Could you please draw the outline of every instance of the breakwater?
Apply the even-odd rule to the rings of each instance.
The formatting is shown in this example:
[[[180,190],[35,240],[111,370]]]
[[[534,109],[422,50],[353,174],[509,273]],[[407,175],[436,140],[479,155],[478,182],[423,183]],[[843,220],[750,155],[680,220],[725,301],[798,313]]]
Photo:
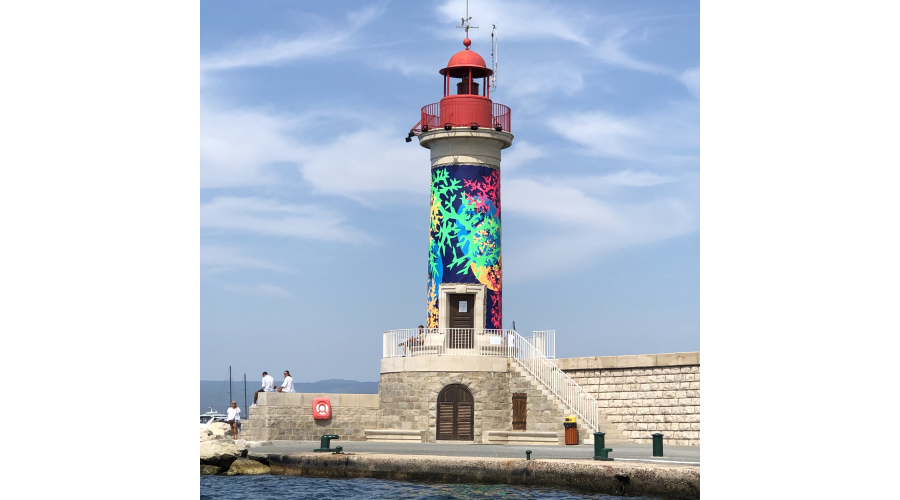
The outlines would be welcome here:
[[[700,499],[700,467],[674,464],[603,462],[586,459],[550,459],[532,460],[499,458],[372,454],[325,454],[308,452],[288,454],[251,454],[245,459],[237,461],[237,469],[229,473],[263,474],[327,478],[367,478],[422,482],[498,484],[571,488],[599,493],[618,495],[638,495],[677,499]],[[258,461],[262,467],[247,468],[251,461]]]

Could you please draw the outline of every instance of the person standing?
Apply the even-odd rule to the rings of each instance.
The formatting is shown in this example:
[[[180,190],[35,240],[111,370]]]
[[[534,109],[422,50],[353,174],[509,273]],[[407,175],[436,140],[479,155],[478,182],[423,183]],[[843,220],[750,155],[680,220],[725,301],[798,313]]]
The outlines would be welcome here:
[[[254,393],[254,398],[252,406],[256,406],[258,399],[258,394],[261,392],[275,392],[274,382],[274,378],[270,376],[264,371],[262,374],[262,388],[258,390]]]
[[[280,387],[277,390],[277,392],[291,393],[295,392],[293,385],[293,380],[288,370],[284,370],[284,380]]]
[[[238,439],[238,426],[240,422],[240,408],[237,407],[236,401],[231,401],[231,407],[228,408],[226,422],[230,425],[233,439]]]

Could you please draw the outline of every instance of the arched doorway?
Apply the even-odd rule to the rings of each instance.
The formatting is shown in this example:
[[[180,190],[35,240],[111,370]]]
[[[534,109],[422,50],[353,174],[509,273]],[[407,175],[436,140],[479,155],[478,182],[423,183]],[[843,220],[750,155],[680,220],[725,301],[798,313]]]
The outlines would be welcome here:
[[[445,387],[438,396],[437,409],[437,423],[436,440],[465,440],[470,441],[474,440],[474,399],[470,391],[464,386],[460,384],[452,384]]]

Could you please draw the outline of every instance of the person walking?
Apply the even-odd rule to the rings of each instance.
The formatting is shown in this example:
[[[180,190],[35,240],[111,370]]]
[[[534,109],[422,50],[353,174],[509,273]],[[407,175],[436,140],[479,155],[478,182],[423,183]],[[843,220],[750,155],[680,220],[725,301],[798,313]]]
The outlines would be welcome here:
[[[233,439],[238,439],[238,426],[240,422],[240,409],[237,405],[236,401],[231,401],[231,407],[228,408],[226,422],[230,425]]]
[[[255,390],[253,404],[250,406],[257,406],[258,396],[260,392],[275,392],[274,382],[274,378],[270,376],[264,371],[262,374],[262,388],[256,391]]]
[[[277,392],[292,393],[294,392],[293,380],[288,370],[284,370],[284,380],[280,387],[277,390]]]

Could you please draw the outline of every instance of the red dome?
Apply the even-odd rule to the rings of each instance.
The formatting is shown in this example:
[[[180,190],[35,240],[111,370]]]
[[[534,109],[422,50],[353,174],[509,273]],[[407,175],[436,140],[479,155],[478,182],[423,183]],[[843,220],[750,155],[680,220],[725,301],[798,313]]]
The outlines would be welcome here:
[[[445,75],[449,69],[450,77],[459,78],[468,77],[468,72],[471,67],[472,71],[472,78],[480,78],[492,75],[492,70],[487,68],[483,58],[475,52],[468,49],[457,52],[451,57],[446,68],[440,70],[440,74]]]

